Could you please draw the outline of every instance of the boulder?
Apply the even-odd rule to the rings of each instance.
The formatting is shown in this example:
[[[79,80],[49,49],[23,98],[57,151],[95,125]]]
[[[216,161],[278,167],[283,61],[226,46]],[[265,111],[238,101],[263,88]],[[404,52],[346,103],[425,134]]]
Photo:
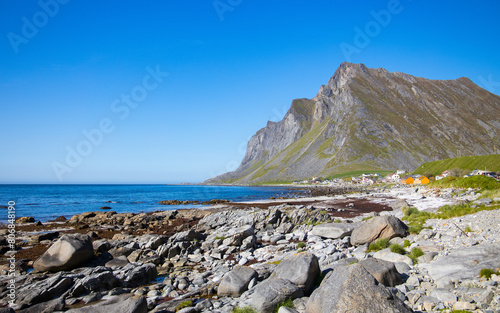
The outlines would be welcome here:
[[[121,281],[124,287],[132,288],[143,285],[149,283],[155,279],[157,275],[157,271],[154,264],[148,264],[130,263],[124,267],[120,270],[114,271],[113,274]]]
[[[410,266],[414,265],[413,264],[413,260],[407,256],[392,252],[389,248],[375,252],[377,253],[373,254],[373,258],[374,258],[394,263],[398,263],[401,262],[405,263]]]
[[[277,267],[271,277],[275,277],[285,279],[290,281],[299,287],[302,288],[305,294],[310,294],[318,277],[321,272],[317,258],[314,254],[308,253],[298,253],[300,254],[291,255],[283,259]]]
[[[371,258],[361,260],[360,264],[380,283],[388,287],[393,287],[402,284],[402,279],[400,274],[397,270],[394,263],[386,261],[379,259]]]
[[[26,217],[20,217],[15,220],[17,224],[18,223],[34,223],[35,221],[34,217],[28,216]]]
[[[76,234],[64,235],[58,240],[41,256],[34,262],[33,267],[36,272],[51,271],[53,272],[67,270],[71,270],[81,265],[90,260],[93,256],[93,246],[90,237],[86,235]]]
[[[278,304],[286,299],[293,299],[302,297],[303,293],[302,289],[298,287],[288,280],[279,278],[270,278],[255,286],[255,292],[251,295],[250,303],[259,313],[272,313]]]
[[[107,313],[111,312],[130,313],[146,313],[148,312],[146,299],[142,297],[135,297],[130,294],[123,294],[125,295],[116,296],[104,301],[91,305],[84,307],[73,309],[66,311],[66,313]]]
[[[497,268],[500,263],[500,254],[497,252],[500,251],[500,244],[482,243],[474,246],[451,251],[447,256],[437,256],[433,262],[422,264],[420,266],[427,269],[429,274],[439,287],[444,287],[454,280],[464,280],[477,278],[479,271],[484,268]]]
[[[352,312],[379,313],[379,312],[390,313],[409,313],[413,311],[405,305],[403,301],[396,297],[385,287],[377,282],[377,281],[361,264],[355,264],[348,266],[337,267],[326,276],[320,286],[312,294],[307,303],[306,312],[311,313]]]
[[[401,221],[397,218],[393,216],[377,216],[364,222],[358,227],[353,230],[351,236],[350,240],[352,245],[356,246],[371,242],[375,240],[385,238],[390,239],[396,237],[404,237],[408,235],[408,226]]]
[[[342,238],[351,234],[354,228],[354,224],[340,223],[325,223],[318,225],[314,226],[311,232],[313,235],[318,236],[325,238],[334,239]]]
[[[246,291],[250,282],[253,278],[257,278],[258,275],[256,271],[251,268],[243,266],[236,266],[235,268],[224,276],[219,285],[217,293],[218,296],[228,296],[239,297],[242,293]]]
[[[118,281],[109,268],[100,266],[90,270],[84,277],[76,282],[70,293],[73,298],[82,294],[106,290],[110,290],[118,284]]]

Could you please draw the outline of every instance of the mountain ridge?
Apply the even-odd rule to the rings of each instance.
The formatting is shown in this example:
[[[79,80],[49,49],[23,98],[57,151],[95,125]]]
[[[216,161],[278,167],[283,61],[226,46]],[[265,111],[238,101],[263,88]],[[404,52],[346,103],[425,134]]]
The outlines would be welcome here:
[[[293,100],[290,108],[281,121],[268,123],[249,140],[246,153],[238,169],[211,179],[204,183],[258,183],[278,181],[288,181],[316,176],[327,176],[344,171],[364,169],[402,169],[411,170],[425,162],[465,155],[491,154],[500,136],[500,97],[481,88],[465,77],[452,80],[432,80],[398,72],[390,72],[383,68],[371,69],[364,65],[343,62],[325,85],[321,86],[313,99],[302,98]]]

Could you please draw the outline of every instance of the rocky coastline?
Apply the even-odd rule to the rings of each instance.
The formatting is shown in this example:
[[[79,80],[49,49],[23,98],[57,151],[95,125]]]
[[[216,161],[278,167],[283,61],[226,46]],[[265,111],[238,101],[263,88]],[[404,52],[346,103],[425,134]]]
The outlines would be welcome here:
[[[422,211],[434,212],[444,204],[472,203],[486,208],[498,205],[499,199],[477,199],[479,194],[473,190],[374,187],[354,193],[329,195],[318,191],[314,198],[278,200],[235,204],[216,201],[217,205],[209,209],[193,209],[134,214],[104,210],[76,215],[70,219],[41,224],[28,219],[17,221],[16,252],[6,249],[6,237],[0,239],[3,264],[0,269],[0,312],[201,312],[252,312],[308,312],[449,312],[461,310],[468,312],[500,312],[500,295],[498,269],[500,265],[500,208],[447,219],[428,219],[419,234],[411,234],[402,218],[404,208],[415,207]],[[391,244],[403,247],[408,253],[394,253],[392,247],[369,252],[369,243],[385,238]],[[14,306],[8,307],[11,291],[10,285],[16,286]],[[9,276],[9,258],[15,259],[15,275]],[[479,275],[482,269],[491,269],[492,275],[487,279]],[[421,251],[421,256],[410,255],[411,250]],[[0,230],[0,236],[8,235],[5,228]]]

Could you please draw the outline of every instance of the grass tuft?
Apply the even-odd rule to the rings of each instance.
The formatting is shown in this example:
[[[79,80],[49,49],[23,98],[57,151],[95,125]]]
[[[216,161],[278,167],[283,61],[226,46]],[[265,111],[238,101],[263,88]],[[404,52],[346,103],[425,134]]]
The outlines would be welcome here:
[[[246,307],[237,307],[232,310],[231,313],[257,313],[257,312],[254,308],[249,306],[244,306]]]
[[[394,243],[390,245],[390,248],[393,253],[397,253],[402,255],[406,254],[406,250],[401,245]]]
[[[378,251],[389,247],[389,239],[379,239],[375,241],[371,243],[370,242],[367,252],[369,252]]]
[[[483,268],[485,269],[481,269],[479,276],[487,278],[489,280],[493,274],[498,275],[500,275],[500,272],[491,269]]]
[[[273,313],[277,313],[278,312],[280,307],[294,308],[293,300],[291,298],[287,298],[276,305],[275,310],[274,308]]]
[[[411,258],[414,264],[417,264],[418,262],[418,257],[422,256],[424,255],[423,251],[419,248],[413,248],[407,256]]]
[[[181,310],[182,309],[189,307],[192,307],[193,306],[193,302],[191,300],[187,300],[180,303],[180,304],[176,306],[176,309],[175,307],[176,312]]]

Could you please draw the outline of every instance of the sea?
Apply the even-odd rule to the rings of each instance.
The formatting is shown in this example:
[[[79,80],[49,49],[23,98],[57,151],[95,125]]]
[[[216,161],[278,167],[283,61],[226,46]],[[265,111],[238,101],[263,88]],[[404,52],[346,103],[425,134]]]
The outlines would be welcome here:
[[[45,222],[63,216],[69,219],[76,214],[93,211],[99,211],[101,207],[111,207],[111,210],[120,213],[130,212],[135,213],[151,212],[159,210],[169,210],[208,207],[201,205],[160,205],[158,201],[169,200],[190,200],[203,202],[215,199],[226,199],[233,202],[263,200],[272,197],[300,197],[304,190],[288,187],[234,186],[171,185],[46,185],[0,185],[0,223],[7,223],[8,215],[13,210],[9,206],[14,207],[15,217],[32,216],[38,221]]]

